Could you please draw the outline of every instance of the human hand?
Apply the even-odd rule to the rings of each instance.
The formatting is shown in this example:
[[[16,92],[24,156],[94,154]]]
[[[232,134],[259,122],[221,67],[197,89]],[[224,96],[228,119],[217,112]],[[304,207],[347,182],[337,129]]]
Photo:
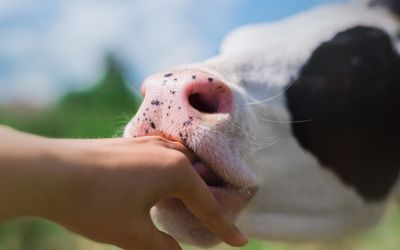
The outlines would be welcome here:
[[[160,137],[153,137],[83,140],[66,140],[52,139],[50,144],[59,161],[57,168],[63,177],[58,190],[53,188],[53,205],[42,215],[58,222],[75,232],[97,241],[114,244],[125,249],[180,249],[179,244],[170,236],[156,229],[151,220],[149,213],[150,208],[162,199],[173,197],[180,198],[196,217],[225,242],[234,246],[241,246],[245,244],[246,240],[232,223],[226,217],[206,185],[192,167],[190,160],[194,157],[185,146],[178,142],[172,142]]]

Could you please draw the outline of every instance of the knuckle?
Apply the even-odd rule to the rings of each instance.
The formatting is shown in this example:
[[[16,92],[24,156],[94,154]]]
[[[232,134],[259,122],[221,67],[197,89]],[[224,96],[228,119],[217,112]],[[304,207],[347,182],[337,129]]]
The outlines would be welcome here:
[[[165,145],[167,141],[166,139],[160,136],[154,135],[152,136],[146,136],[149,142],[161,145]]]
[[[201,193],[196,183],[191,176],[192,175],[179,175],[179,180],[177,180],[178,185],[177,188],[177,193],[178,197],[184,201],[189,203],[193,203],[196,202],[196,199],[199,198],[199,193],[201,196]]]
[[[220,225],[216,222],[218,222],[217,218],[207,215],[206,216],[205,215],[203,219],[202,217],[202,223],[206,225],[209,228],[215,228],[215,226]]]
[[[193,193],[193,189],[191,185],[186,181],[182,181],[181,183],[180,181],[180,185],[178,189],[178,194],[181,199],[185,200],[189,200]]]
[[[226,225],[226,218],[224,214],[220,208],[212,207],[207,207],[209,208],[205,210],[203,216],[202,222],[211,227],[219,227]]]
[[[154,135],[150,136],[144,136],[133,138],[135,141],[143,143],[157,143],[157,144],[161,143],[165,143],[165,139],[159,136],[155,136]]]
[[[185,171],[187,168],[188,164],[190,164],[190,162],[187,158],[182,152],[174,150],[165,150],[166,158],[167,156],[170,160],[170,164],[174,166],[178,171]]]

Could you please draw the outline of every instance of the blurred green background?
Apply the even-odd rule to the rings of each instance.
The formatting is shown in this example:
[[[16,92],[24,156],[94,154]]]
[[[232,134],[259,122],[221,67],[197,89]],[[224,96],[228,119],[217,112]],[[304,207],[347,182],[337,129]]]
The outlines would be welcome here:
[[[141,100],[137,93],[133,93],[125,82],[122,68],[113,56],[108,56],[107,61],[107,66],[102,79],[90,88],[77,92],[68,93],[54,103],[43,108],[39,108],[31,106],[11,105],[0,107],[0,123],[5,124],[24,131],[52,137],[89,138],[111,137],[120,136],[124,126],[136,111]],[[96,250],[117,249],[114,247],[96,243],[73,234],[65,230],[60,226],[53,223],[36,218],[23,218],[0,224],[0,250]],[[394,204],[389,207],[387,215],[379,226],[373,230],[357,236],[353,236],[349,239],[321,244],[292,245],[258,241],[252,241],[243,249],[252,250],[288,250],[292,249],[307,250],[325,249],[394,250],[400,249],[400,215],[398,207]],[[225,245],[221,245],[215,248],[220,250],[233,249]],[[187,250],[193,250],[198,248],[183,246]]]

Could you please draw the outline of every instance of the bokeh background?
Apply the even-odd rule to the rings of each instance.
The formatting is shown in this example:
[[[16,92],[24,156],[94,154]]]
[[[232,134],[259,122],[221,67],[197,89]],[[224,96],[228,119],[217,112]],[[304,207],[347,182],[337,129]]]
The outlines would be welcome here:
[[[253,23],[278,20],[321,4],[330,4],[341,0],[264,0],[204,0],[200,1],[180,0],[136,0],[132,1],[114,0],[0,0],[0,124],[5,124],[21,130],[52,137],[92,138],[120,136],[124,125],[135,112],[141,100],[138,89],[143,79],[150,74],[180,64],[203,60],[217,53],[219,45],[226,33],[238,26]],[[0,224],[0,250],[94,250],[117,249],[111,246],[95,243],[66,231],[61,226],[36,218],[22,218]],[[303,250],[326,249],[380,249],[395,250],[400,248],[400,215],[397,207],[392,205],[382,224],[375,229],[343,241],[329,242],[322,244],[292,245],[254,240],[244,249],[253,250],[269,249],[274,250],[299,249]],[[231,249],[222,244],[217,250]],[[188,250],[197,248],[183,246]]]

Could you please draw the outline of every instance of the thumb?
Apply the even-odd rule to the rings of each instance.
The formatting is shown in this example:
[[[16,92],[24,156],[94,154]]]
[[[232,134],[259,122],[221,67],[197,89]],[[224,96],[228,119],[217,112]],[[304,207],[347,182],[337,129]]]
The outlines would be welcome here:
[[[247,244],[247,239],[226,215],[204,181],[200,177],[193,169],[189,169],[191,178],[187,178],[188,186],[180,196],[181,199],[194,216],[222,240],[230,245],[239,247]]]

